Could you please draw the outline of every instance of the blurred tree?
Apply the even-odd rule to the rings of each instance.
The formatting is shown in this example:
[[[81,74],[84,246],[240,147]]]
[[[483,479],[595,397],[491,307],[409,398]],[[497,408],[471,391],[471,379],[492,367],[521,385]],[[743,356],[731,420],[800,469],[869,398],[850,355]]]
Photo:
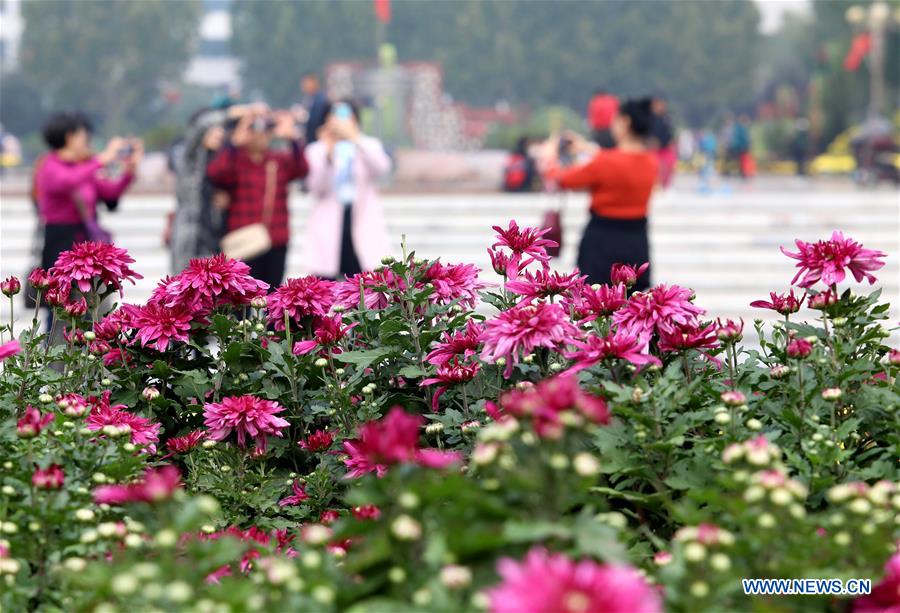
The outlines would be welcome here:
[[[0,98],[0,122],[5,130],[21,136],[39,129],[44,119],[39,90],[30,76],[20,71],[13,73],[6,73],[2,75],[3,94]]]
[[[124,131],[145,124],[162,109],[158,88],[166,79],[179,80],[192,49],[199,23],[200,3],[195,0],[172,2],[161,0],[143,0],[136,2],[97,0],[86,2],[44,0],[40,2],[24,2],[22,8],[26,26],[23,34],[21,56],[21,71],[27,74],[33,83],[40,84],[41,100],[45,109],[81,108],[110,131]]]
[[[675,2],[575,1],[486,2],[479,0],[462,0],[454,2],[396,2],[386,36],[396,46],[400,61],[433,61],[442,64],[446,90],[458,99],[474,104],[492,104],[499,100],[528,105],[564,104],[582,113],[593,90],[600,86],[623,95],[667,94],[675,110],[692,123],[701,123],[722,110],[744,106],[752,101],[758,42],[758,11],[751,0],[720,0],[716,2]],[[298,76],[306,70],[321,70],[329,61],[374,59],[378,35],[371,2],[258,2],[239,0],[235,6],[234,32],[236,52],[244,63],[244,79],[250,88],[259,90],[275,105],[298,100]]]

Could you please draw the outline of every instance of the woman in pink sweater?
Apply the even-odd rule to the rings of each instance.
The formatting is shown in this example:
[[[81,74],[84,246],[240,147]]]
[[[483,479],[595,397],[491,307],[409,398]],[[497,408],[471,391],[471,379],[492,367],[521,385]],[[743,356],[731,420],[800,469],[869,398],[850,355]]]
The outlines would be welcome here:
[[[338,102],[329,107],[326,122],[319,131],[319,139],[306,147],[305,154],[309,169],[307,183],[313,203],[306,226],[302,245],[304,270],[309,273],[333,279],[375,269],[382,257],[389,254],[389,241],[383,209],[377,193],[377,181],[391,170],[391,161],[379,140],[361,133],[355,108],[350,102]]]
[[[48,270],[61,252],[70,249],[75,243],[98,238],[97,222],[97,201],[103,201],[111,211],[115,209],[119,198],[133,180],[135,170],[142,156],[142,143],[135,139],[112,138],[101,153],[95,155],[90,146],[91,125],[88,119],[80,113],[58,113],[50,118],[44,129],[43,136],[51,151],[36,163],[34,177],[34,194],[40,218],[44,228],[44,239],[40,266]],[[117,178],[113,179],[102,176],[101,170],[115,161],[120,162],[123,173]]]

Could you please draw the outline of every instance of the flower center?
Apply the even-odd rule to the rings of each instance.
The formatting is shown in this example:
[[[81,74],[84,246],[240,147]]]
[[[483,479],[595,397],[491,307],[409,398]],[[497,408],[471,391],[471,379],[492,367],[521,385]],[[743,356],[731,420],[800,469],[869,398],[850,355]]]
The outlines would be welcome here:
[[[588,611],[590,604],[590,598],[582,592],[568,592],[563,598],[563,603],[565,610],[571,613],[582,613]]]

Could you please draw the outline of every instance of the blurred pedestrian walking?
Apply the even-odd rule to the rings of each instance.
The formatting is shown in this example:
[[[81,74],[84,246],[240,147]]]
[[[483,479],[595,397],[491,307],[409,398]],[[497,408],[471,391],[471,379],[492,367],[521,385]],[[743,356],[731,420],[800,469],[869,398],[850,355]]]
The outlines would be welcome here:
[[[588,104],[587,116],[594,140],[600,147],[609,148],[616,146],[610,130],[612,122],[618,111],[619,105],[618,98],[602,89],[597,89]]]
[[[647,220],[649,203],[657,178],[658,163],[656,154],[648,149],[646,142],[650,135],[654,120],[650,99],[624,101],[611,125],[611,131],[616,147],[597,151],[589,161],[566,168],[559,167],[556,160],[557,142],[546,148],[544,164],[546,178],[564,189],[585,189],[591,192],[591,215],[580,245],[577,263],[582,273],[587,275],[589,283],[609,283],[612,264],[623,263],[637,267],[650,260]],[[638,280],[635,289],[646,289],[649,285],[649,273]],[[576,141],[576,148],[586,150],[588,144]]]
[[[749,116],[743,115],[739,118],[726,123],[728,133],[726,143],[726,157],[723,172],[727,177],[735,170],[745,179],[749,177],[750,165],[748,159],[751,147],[751,140],[749,128]]]
[[[520,193],[533,191],[537,174],[536,163],[529,150],[531,142],[528,137],[524,136],[519,138],[515,146],[508,156],[504,169],[503,183],[502,187],[503,191],[511,193]]]
[[[358,109],[350,101],[342,101],[329,106],[325,122],[319,132],[317,141],[309,146],[306,152],[310,170],[307,184],[313,201],[302,246],[304,267],[310,273],[333,279],[374,269],[389,251],[389,241],[383,209],[378,196],[377,181],[390,171],[392,164],[380,140],[360,132]]]
[[[658,161],[659,172],[658,181],[662,187],[666,188],[671,184],[677,161],[677,153],[675,148],[673,128],[668,113],[667,101],[662,97],[658,96],[651,99],[652,121],[649,138],[651,148],[655,150]]]
[[[303,95],[302,104],[307,114],[305,129],[305,139],[308,144],[316,141],[319,130],[325,122],[329,107],[329,100],[322,90],[319,76],[312,71],[303,75],[301,82],[301,91]]]
[[[274,287],[279,285],[284,277],[289,237],[288,187],[291,181],[306,176],[308,169],[298,131],[293,116],[287,111],[272,113],[255,110],[242,116],[222,149],[207,166],[207,175],[214,185],[227,191],[229,195],[226,229],[227,233],[222,239],[221,246],[225,255],[245,260],[250,267],[252,275]],[[288,150],[275,150],[270,147],[273,138],[284,139],[289,143]]]

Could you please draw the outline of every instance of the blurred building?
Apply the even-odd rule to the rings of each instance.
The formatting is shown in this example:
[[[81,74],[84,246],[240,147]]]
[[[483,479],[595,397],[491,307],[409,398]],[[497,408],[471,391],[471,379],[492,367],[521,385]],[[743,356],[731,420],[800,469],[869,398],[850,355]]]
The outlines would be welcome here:
[[[201,19],[198,44],[195,56],[191,60],[185,73],[184,79],[189,84],[207,87],[227,87],[240,84],[239,62],[233,55],[231,50],[232,30],[231,0],[203,0],[203,14]]]
[[[20,41],[24,27],[24,23],[21,13],[21,0],[0,0],[0,71],[6,72],[14,70],[18,67]]]
[[[328,65],[325,71],[326,89],[330,98],[352,98],[361,102],[367,110],[363,117],[368,129],[390,144],[426,150],[443,151],[476,150],[482,148],[490,126],[499,123],[513,124],[521,120],[521,114],[505,106],[478,108],[455,103],[444,89],[442,68],[439,64],[428,62],[393,62],[392,50],[384,58],[384,49],[380,64],[357,62],[335,62]]]

